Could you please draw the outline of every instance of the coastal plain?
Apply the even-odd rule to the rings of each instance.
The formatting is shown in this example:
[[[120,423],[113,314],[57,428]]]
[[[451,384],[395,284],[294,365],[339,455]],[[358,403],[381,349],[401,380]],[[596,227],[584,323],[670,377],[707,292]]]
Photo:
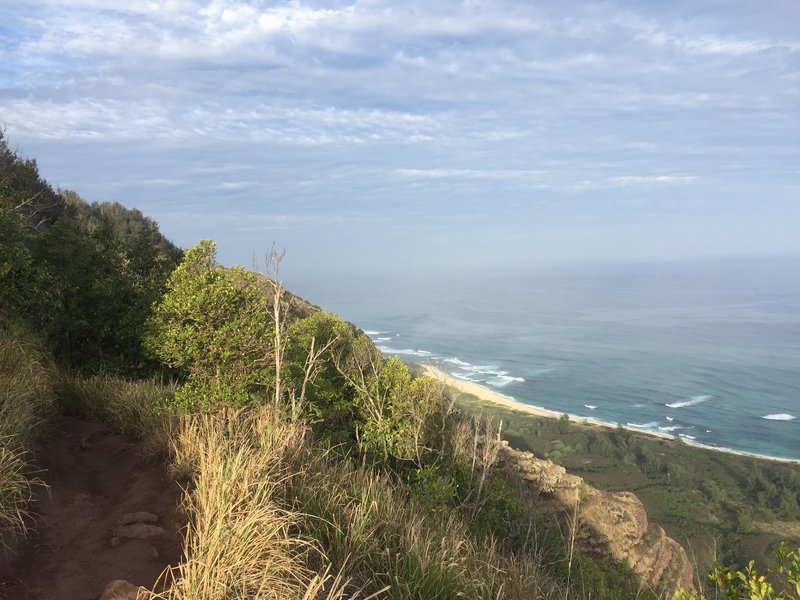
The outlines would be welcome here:
[[[514,447],[553,461],[597,488],[610,492],[632,491],[640,498],[650,518],[687,549],[700,573],[717,561],[729,564],[755,559],[763,564],[773,564],[772,552],[783,539],[794,545],[800,543],[800,466],[797,461],[703,447],[681,438],[655,432],[638,431],[598,420],[573,416],[567,422],[559,412],[523,403],[476,383],[459,379],[432,365],[414,365],[415,374],[431,376],[445,386],[456,405],[465,412],[482,415],[501,422],[503,436]]]

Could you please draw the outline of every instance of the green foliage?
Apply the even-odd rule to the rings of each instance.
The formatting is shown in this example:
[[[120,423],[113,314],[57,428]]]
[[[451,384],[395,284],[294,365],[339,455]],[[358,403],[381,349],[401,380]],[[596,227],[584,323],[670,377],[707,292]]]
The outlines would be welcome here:
[[[265,288],[256,275],[238,267],[227,270],[216,262],[216,245],[206,240],[187,251],[183,260],[168,278],[166,293],[156,306],[148,324],[145,345],[151,353],[189,379],[176,393],[176,401],[189,408],[203,408],[222,403],[244,404],[264,397],[273,378],[271,339],[273,330],[268,317],[268,302]]]
[[[353,343],[355,332],[353,327],[330,313],[317,312],[309,316],[295,320],[289,328],[286,357],[285,378],[287,385],[296,392],[297,400],[316,428],[327,436],[341,442],[341,432],[349,431],[353,418],[353,392],[348,387],[345,379],[336,368],[335,356],[346,352]]]
[[[140,373],[154,366],[145,360],[140,343],[143,326],[151,305],[161,293],[165,279],[180,258],[180,251],[160,234],[155,223],[137,211],[126,209],[118,204],[87,204],[74,192],[54,190],[39,177],[35,162],[21,159],[9,146],[0,133],[0,306],[7,314],[19,317],[45,336],[57,359],[71,367],[86,370],[101,369]]]
[[[761,459],[705,449],[620,428],[605,428],[575,423],[565,435],[557,431],[558,418],[544,419],[480,402],[463,394],[457,397],[457,406],[473,414],[491,414],[503,420],[505,434],[514,447],[542,456],[553,448],[552,443],[558,439],[574,451],[560,456],[559,462],[572,473],[585,479],[592,486],[609,491],[632,491],[642,500],[650,520],[662,526],[669,535],[694,555],[699,570],[710,569],[714,556],[741,569],[752,559],[767,561],[771,555],[770,549],[785,539],[792,545],[800,544],[797,504],[800,499],[800,471],[795,464]],[[764,502],[760,506],[759,492]]]
[[[557,426],[559,433],[565,433],[569,430],[570,426],[570,418],[568,414],[564,413],[558,418]]]
[[[792,550],[783,542],[775,554],[777,562],[777,573],[769,572],[760,575],[753,560],[742,570],[727,569],[717,563],[708,578],[715,584],[719,597],[729,600],[793,600],[800,597],[800,548]],[[682,590],[675,593],[672,600],[708,600],[703,593]],[[770,580],[775,579],[775,575],[782,575],[782,581],[773,584]],[[780,586],[776,592],[775,585]]]
[[[593,455],[605,457],[611,457],[614,453],[614,447],[604,434],[599,434],[595,432],[590,432],[587,446],[588,452]]]
[[[444,476],[440,473],[438,468],[432,465],[428,465],[414,470],[411,475],[411,483],[407,486],[412,498],[432,513],[442,513],[450,510],[452,502],[456,494],[457,486],[455,478],[451,476]]]

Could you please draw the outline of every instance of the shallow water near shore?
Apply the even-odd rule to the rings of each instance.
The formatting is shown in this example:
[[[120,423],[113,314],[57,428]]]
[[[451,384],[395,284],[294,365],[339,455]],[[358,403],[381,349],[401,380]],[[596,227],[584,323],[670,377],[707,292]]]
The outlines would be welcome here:
[[[383,273],[369,274],[336,273],[297,275],[286,282],[290,289],[363,328],[383,352],[411,362],[431,364],[459,378],[474,382],[525,403],[643,430],[674,435],[706,445],[785,458],[800,459],[800,256],[588,267],[511,269],[475,272]]]

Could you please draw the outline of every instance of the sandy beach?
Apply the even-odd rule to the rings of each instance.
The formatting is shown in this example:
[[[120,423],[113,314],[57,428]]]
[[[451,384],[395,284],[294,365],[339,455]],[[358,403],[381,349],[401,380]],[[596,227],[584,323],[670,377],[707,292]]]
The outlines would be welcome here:
[[[442,370],[430,365],[421,365],[426,375],[456,390],[473,395],[481,400],[490,402],[512,410],[536,416],[548,418],[560,418],[564,413],[523,403],[476,383],[467,381],[454,377]],[[800,464],[800,460],[775,457],[725,448],[714,447],[687,439],[683,439],[685,443],[701,448],[738,455],[794,464]],[[590,425],[606,428],[615,429],[618,425],[596,419],[573,415],[568,415],[571,421],[577,424]],[[664,439],[673,440],[673,436],[667,434],[634,428],[630,428],[632,431]]]

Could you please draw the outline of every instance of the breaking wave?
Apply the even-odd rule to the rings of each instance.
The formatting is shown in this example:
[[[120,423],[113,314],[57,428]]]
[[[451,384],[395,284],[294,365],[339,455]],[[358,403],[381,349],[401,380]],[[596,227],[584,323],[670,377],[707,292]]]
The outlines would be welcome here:
[[[795,419],[796,417],[793,415],[785,413],[780,413],[778,414],[772,414],[766,415],[762,417],[763,419],[781,421],[790,421]]]
[[[681,408],[685,407],[692,406],[705,402],[711,399],[713,397],[710,395],[697,395],[693,396],[687,400],[671,403],[664,404],[670,408]]]

